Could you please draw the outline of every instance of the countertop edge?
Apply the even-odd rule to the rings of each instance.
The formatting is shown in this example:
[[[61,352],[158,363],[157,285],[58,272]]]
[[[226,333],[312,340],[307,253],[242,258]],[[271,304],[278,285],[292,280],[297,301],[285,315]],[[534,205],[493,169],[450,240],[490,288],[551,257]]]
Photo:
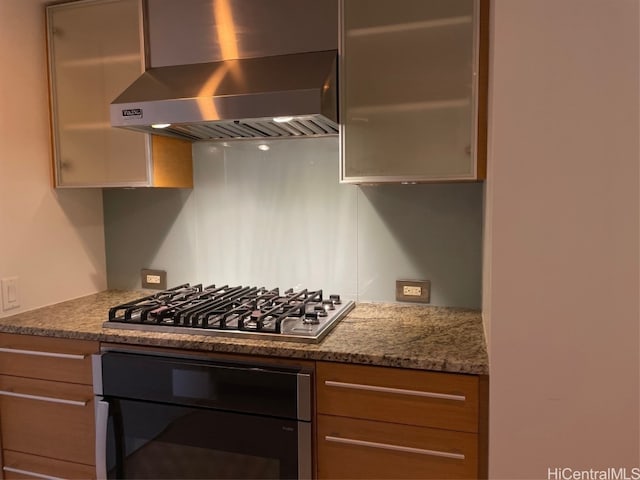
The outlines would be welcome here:
[[[184,341],[159,337],[152,338],[121,335],[110,333],[98,333],[6,325],[0,325],[0,333],[18,334],[113,343],[124,345],[159,347],[207,352],[212,353],[239,354],[322,361],[389,367],[475,375],[488,375],[488,365],[481,363],[471,363],[453,362],[446,359],[430,358],[415,359],[407,357],[403,358],[396,356],[321,351],[298,349],[284,342],[267,342],[270,344],[223,343],[199,342],[194,340],[189,347],[184,347]]]

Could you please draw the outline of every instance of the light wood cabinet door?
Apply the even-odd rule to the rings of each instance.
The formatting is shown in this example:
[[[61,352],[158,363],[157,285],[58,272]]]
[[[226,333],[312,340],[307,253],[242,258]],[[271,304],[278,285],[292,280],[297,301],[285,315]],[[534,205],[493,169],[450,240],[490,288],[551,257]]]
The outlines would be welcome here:
[[[422,479],[477,478],[477,434],[403,425],[323,415],[319,415],[317,432],[318,452],[318,477],[330,479],[346,478],[355,479],[398,479],[405,478]]]
[[[92,385],[91,354],[99,352],[99,343],[93,341],[75,340],[25,335],[0,333],[0,374],[64,382]]]
[[[317,474],[319,478],[383,478],[388,479],[411,478],[419,479],[442,478],[486,478],[483,458],[486,454],[481,437],[486,434],[482,424],[484,404],[481,404],[482,379],[478,376],[374,366],[325,362],[316,362],[317,430]]]
[[[317,375],[317,407],[318,413],[405,424],[456,430],[477,433],[479,405],[478,392],[478,376],[464,375],[380,367],[319,362],[316,369]]]
[[[8,480],[54,478],[60,478],[73,480],[90,479],[96,478],[95,468],[90,466],[68,462],[6,450],[2,453],[4,462],[3,469],[4,479]]]
[[[3,449],[88,465],[95,465],[95,436],[93,391],[92,386],[0,375],[0,416],[2,443]]]
[[[341,84],[342,163],[341,181],[351,183],[410,183],[440,181],[472,181],[484,178],[486,167],[486,119],[488,12],[488,0],[403,0],[400,4],[386,0],[341,0],[340,80]]]

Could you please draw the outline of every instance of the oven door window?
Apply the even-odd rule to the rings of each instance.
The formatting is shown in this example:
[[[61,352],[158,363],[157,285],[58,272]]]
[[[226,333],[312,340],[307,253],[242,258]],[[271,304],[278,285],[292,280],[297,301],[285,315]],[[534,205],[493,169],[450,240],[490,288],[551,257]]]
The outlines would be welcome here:
[[[108,431],[107,468],[109,478],[144,479],[216,479],[223,478],[246,479],[265,479],[298,478],[298,421],[156,403],[117,399],[109,399],[111,414]]]

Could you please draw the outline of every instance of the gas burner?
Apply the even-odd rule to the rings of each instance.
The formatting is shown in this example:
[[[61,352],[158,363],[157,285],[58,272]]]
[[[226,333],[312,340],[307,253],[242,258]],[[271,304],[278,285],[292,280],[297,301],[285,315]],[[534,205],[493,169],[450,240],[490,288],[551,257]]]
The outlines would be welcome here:
[[[117,328],[225,336],[258,335],[263,338],[312,343],[317,343],[329,332],[331,328],[355,306],[352,301],[343,304],[339,295],[329,295],[328,299],[324,298],[322,290],[287,290],[281,294],[278,288],[268,289],[263,287],[223,286],[182,285],[111,308],[108,319],[102,326],[109,328]]]

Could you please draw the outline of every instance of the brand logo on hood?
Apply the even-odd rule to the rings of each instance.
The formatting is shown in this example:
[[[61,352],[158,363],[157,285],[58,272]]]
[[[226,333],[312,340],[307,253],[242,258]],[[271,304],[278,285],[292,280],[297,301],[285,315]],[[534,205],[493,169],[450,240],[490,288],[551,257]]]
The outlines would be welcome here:
[[[142,119],[143,117],[143,110],[139,108],[135,108],[137,109],[123,109],[122,112],[122,117],[126,119]]]

